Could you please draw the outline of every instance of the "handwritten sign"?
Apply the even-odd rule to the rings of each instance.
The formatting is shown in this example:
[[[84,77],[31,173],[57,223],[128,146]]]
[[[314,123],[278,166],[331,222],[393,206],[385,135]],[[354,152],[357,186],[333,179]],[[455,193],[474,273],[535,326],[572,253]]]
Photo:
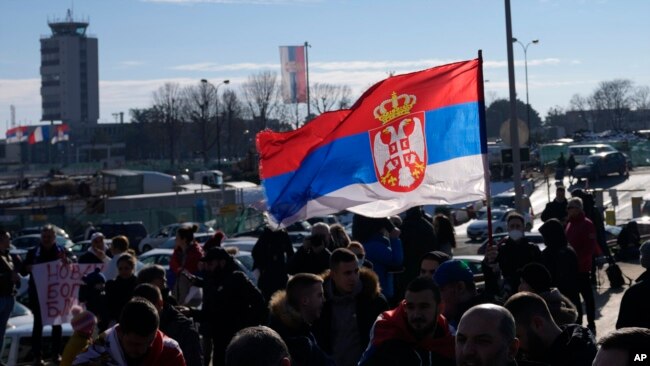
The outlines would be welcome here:
[[[87,274],[93,272],[96,266],[103,270],[104,264],[79,264],[77,263],[65,264],[60,260],[34,265],[32,271],[36,285],[42,317],[43,325],[57,325],[70,322],[72,318],[71,310],[73,306],[78,304],[78,297],[79,289],[83,284],[82,278]]]

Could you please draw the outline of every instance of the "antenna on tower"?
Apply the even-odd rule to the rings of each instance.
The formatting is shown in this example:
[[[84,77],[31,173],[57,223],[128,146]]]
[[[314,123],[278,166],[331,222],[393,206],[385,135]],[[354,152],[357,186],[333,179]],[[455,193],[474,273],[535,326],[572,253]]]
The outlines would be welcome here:
[[[11,121],[11,126],[13,129],[16,125],[15,124],[15,119],[16,115],[15,111],[15,107],[14,105],[10,105]]]

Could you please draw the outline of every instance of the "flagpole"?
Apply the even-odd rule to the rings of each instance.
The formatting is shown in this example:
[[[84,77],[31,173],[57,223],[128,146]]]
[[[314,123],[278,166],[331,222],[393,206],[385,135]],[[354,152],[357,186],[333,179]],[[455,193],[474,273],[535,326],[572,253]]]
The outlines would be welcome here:
[[[484,79],[483,76],[483,63],[482,50],[478,50],[479,68],[478,92],[479,100],[479,119],[481,126],[481,143],[487,150],[486,120],[485,113]],[[488,243],[492,243],[493,238],[492,231],[491,198],[490,175],[489,163],[487,151],[482,151],[482,156],[484,171],[485,191],[487,215],[487,227]]]
[[[311,115],[310,110],[310,97],[309,76],[308,55],[308,49],[310,46],[309,44],[306,40],[304,44],[305,51],[305,55],[306,77],[306,82],[307,112],[307,119],[309,119]]]

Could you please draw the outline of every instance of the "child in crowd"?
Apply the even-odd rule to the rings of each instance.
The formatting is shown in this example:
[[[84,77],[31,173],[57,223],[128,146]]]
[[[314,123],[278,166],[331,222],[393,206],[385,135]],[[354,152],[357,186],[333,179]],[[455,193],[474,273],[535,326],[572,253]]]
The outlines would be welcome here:
[[[73,317],[71,323],[74,333],[65,346],[60,366],[70,366],[78,354],[91,344],[93,332],[97,323],[97,319],[93,313],[89,311],[84,311],[80,306],[75,306],[72,310]]]

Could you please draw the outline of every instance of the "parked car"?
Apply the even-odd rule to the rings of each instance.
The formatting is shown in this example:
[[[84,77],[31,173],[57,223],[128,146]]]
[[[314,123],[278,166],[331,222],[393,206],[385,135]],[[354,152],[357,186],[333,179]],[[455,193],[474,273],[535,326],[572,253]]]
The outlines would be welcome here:
[[[606,152],[617,152],[616,148],[608,144],[581,144],[579,145],[573,145],[569,146],[569,154],[565,156],[565,159],[568,159],[569,155],[573,153],[575,161],[579,164],[582,164],[586,158],[592,155],[601,153]]]
[[[538,246],[541,251],[545,249],[545,245],[544,240],[542,236],[539,232],[525,232],[524,235],[526,239],[530,244],[534,244]],[[487,241],[489,240],[485,239],[477,250],[477,255],[484,255],[487,247]],[[498,243],[507,236],[507,232],[497,234],[493,234],[493,242]]]
[[[485,287],[484,280],[484,275],[482,269],[482,262],[485,255],[459,255],[453,257],[453,259],[462,261],[468,265],[474,276],[474,282],[476,285],[477,289],[481,290]]]
[[[584,178],[595,180],[602,176],[606,176],[612,173],[617,173],[622,176],[626,174],[626,160],[624,154],[614,151],[616,152],[605,152],[592,155],[586,158],[583,163],[577,166],[574,171],[574,177],[579,179]]]
[[[170,266],[171,258],[173,253],[173,249],[167,249],[157,248],[142,254],[137,259],[146,265],[155,264],[161,265],[166,270],[167,276],[168,287],[172,288],[175,282],[175,274],[171,271]],[[257,284],[257,280],[253,273],[253,260],[250,252],[238,250],[234,257],[236,263],[242,272],[244,272],[254,284]]]
[[[106,238],[112,238],[121,235],[126,236],[129,241],[130,248],[137,251],[139,243],[147,236],[147,230],[143,223],[139,221],[133,221],[131,222],[101,223],[96,227],[98,231],[102,232]]]
[[[30,365],[34,362],[31,350],[32,346],[31,338],[33,324],[24,324],[11,328],[7,328],[0,352],[0,362],[9,365]],[[51,335],[52,331],[52,327],[48,325],[43,327],[42,340],[42,344],[45,354],[49,353],[47,349],[51,348],[52,342]],[[61,349],[57,352],[61,354],[70,337],[72,336],[73,330],[69,322],[62,325],[62,336]]]
[[[467,228],[467,235],[471,240],[475,241],[479,239],[487,238],[488,225],[487,208],[482,208],[479,212],[477,219],[470,223]],[[512,212],[516,212],[516,210],[506,207],[500,207],[498,208],[492,208],[491,212],[492,226],[492,230],[493,234],[503,233],[507,231],[507,224],[506,220],[508,215]],[[525,223],[525,231],[530,231],[532,228],[532,219],[531,215],[526,213],[527,214],[523,214]]]
[[[298,221],[288,226],[286,229],[291,239],[292,243],[302,243],[305,238],[311,235],[311,224],[307,221]],[[263,232],[267,225],[265,224],[259,226],[253,230],[244,232],[236,233],[232,235],[233,238],[245,236],[252,237],[259,237]]]
[[[40,234],[42,230],[43,226],[36,226],[32,227],[27,227],[22,229],[18,232],[17,236],[22,236],[32,234]],[[67,232],[63,229],[55,225],[51,224],[50,224],[54,229],[55,233],[57,236],[61,236],[69,240],[69,236]]]
[[[177,223],[168,225],[163,227],[156,233],[150,234],[140,241],[138,248],[138,252],[143,253],[155,248],[160,247],[168,238],[174,238],[179,227],[186,225],[197,225],[198,229],[197,233],[210,233],[214,234],[214,229],[204,224],[192,222],[187,222],[183,223]]]
[[[72,247],[70,247],[70,250],[78,257],[87,252],[90,246],[91,242],[91,240],[84,240],[74,243]],[[109,249],[111,245],[112,241],[111,239],[106,239],[105,237],[104,241],[104,245],[106,249]]]
[[[18,249],[29,249],[35,246],[40,244],[41,240],[41,236],[39,232],[38,234],[30,234],[17,237],[12,239],[12,244]],[[72,241],[64,237],[57,235],[56,238],[56,242],[57,244],[66,248],[71,248],[74,244]]]
[[[202,246],[215,234],[213,233],[198,233],[194,234],[194,239]],[[165,249],[174,249],[175,247],[176,238],[174,237],[170,237],[158,248]]]
[[[515,201],[515,195],[516,195],[514,191],[506,191],[508,192],[503,192],[496,195],[492,196],[492,207],[501,207],[503,206],[514,209],[516,208]],[[532,211],[532,205],[528,196],[525,193],[522,197],[522,203],[524,207],[528,212],[529,214],[534,215]]]

